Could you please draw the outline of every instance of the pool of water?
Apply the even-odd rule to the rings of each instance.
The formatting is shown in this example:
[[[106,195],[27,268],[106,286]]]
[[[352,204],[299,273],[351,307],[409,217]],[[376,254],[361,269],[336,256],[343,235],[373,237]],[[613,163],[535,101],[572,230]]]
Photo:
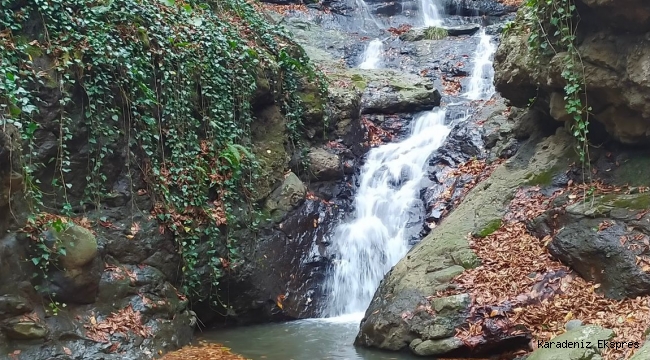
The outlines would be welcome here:
[[[362,314],[355,314],[331,319],[310,319],[284,323],[268,324],[205,332],[197,339],[212,342],[217,342],[231,348],[233,352],[238,353],[252,360],[386,360],[410,360],[421,359],[405,353],[384,352],[352,346],[354,339],[358,331]]]

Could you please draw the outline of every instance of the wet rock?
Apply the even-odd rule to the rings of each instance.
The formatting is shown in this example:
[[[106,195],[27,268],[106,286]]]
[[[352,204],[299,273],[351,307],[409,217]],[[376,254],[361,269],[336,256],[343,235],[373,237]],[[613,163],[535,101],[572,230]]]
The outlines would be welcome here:
[[[286,177],[281,185],[270,195],[265,204],[266,209],[270,212],[272,216],[276,221],[282,219],[286,213],[302,202],[305,197],[307,189],[301,180],[291,171]]]
[[[321,148],[312,148],[308,154],[309,162],[309,169],[310,177],[315,180],[327,181],[328,180],[334,180],[340,178],[343,174],[343,170],[338,156],[327,151]]]
[[[8,338],[18,340],[31,340],[43,338],[47,336],[48,332],[45,326],[32,320],[23,320],[18,318],[6,321],[1,326],[3,331]]]
[[[472,158],[476,158],[480,159],[485,157],[483,135],[483,131],[481,127],[473,123],[460,123],[454,126],[445,142],[432,156],[432,161],[430,165],[444,164],[454,166],[458,165],[467,161]]]
[[[636,219],[637,214],[650,204],[650,197],[646,194],[636,194],[632,195],[607,195],[596,198],[594,204],[577,203],[567,207],[565,212],[550,210],[539,219],[535,220],[533,226],[538,234],[543,234],[551,229],[558,230],[548,247],[551,254],[580,274],[586,280],[601,284],[600,290],[607,296],[615,299],[630,298],[650,294],[650,276],[636,260],[638,256],[650,255],[643,242],[648,240],[647,234],[650,229],[645,215],[642,219]]]
[[[388,70],[374,70],[364,72],[362,76],[367,82],[367,86],[362,96],[361,105],[361,114],[383,114],[412,113],[431,109],[439,104],[441,96],[431,83],[413,75],[400,73]]]
[[[479,16],[483,15],[490,16],[501,16],[517,10],[517,6],[505,5],[497,1],[491,0],[445,0],[442,2],[445,14],[468,16]]]
[[[272,227],[263,227],[254,233],[242,230],[233,234],[239,238],[255,237],[256,241],[247,243],[241,250],[241,255],[246,258],[239,266],[227,272],[223,281],[230,284],[219,293],[221,297],[230,299],[227,316],[216,314],[212,315],[237,324],[245,324],[315,317],[323,304],[322,283],[331,264],[326,251],[329,235],[347,208],[346,204],[338,202],[336,206],[325,203],[318,199],[306,199],[296,208],[290,211],[279,224]],[[205,310],[196,310],[199,315],[207,316]],[[226,315],[226,308],[218,312]]]
[[[0,320],[2,320],[12,316],[20,315],[31,311],[33,308],[27,299],[21,296],[12,294],[8,294],[0,296]]]
[[[584,360],[588,359],[593,360],[601,359],[600,355],[602,350],[598,345],[599,341],[604,341],[613,339],[615,334],[612,330],[606,329],[593,325],[578,327],[552,339],[552,342],[557,343],[566,341],[579,343],[590,344],[589,346],[574,348],[559,348],[555,347],[549,348],[541,348],[536,350],[528,356],[527,360]]]
[[[449,36],[472,35],[475,33],[480,29],[480,25],[476,24],[461,24],[463,25],[446,26],[441,27],[446,30]]]

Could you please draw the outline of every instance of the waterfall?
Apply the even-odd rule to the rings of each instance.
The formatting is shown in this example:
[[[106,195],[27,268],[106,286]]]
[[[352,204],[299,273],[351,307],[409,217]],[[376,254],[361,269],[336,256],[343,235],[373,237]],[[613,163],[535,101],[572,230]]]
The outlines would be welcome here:
[[[376,69],[380,67],[383,59],[384,46],[382,41],[379,39],[373,39],[368,45],[363,55],[361,65],[360,63],[359,68],[364,69]]]
[[[364,0],[355,0],[358,8],[360,10],[361,14],[361,19],[363,23],[362,29],[366,29],[367,27],[365,26],[367,21],[369,21],[373,23],[378,29],[383,29],[383,27],[377,20],[370,10],[370,9]]]
[[[369,304],[382,278],[407,252],[409,247],[405,232],[410,220],[409,214],[415,204],[420,201],[419,197],[422,180],[428,175],[426,171],[429,157],[443,142],[450,130],[444,123],[445,111],[441,109],[436,109],[418,116],[413,122],[410,136],[401,142],[386,144],[370,150],[365,164],[361,170],[360,183],[355,198],[355,209],[351,220],[338,226],[333,235],[333,250],[340,256],[336,261],[335,272],[330,279],[329,288],[331,296],[329,306],[326,310],[326,316],[337,316],[354,313],[364,312]]]
[[[438,4],[438,0],[420,0],[421,11],[425,27],[438,26],[442,26],[442,17],[439,10],[440,8]]]
[[[370,150],[360,173],[359,184],[354,201],[354,212],[347,221],[338,225],[332,235],[332,252],[336,255],[333,272],[325,285],[330,295],[329,302],[321,314],[331,321],[357,321],[362,317],[384,276],[409,250],[407,231],[412,224],[411,213],[420,200],[422,181],[428,176],[427,169],[429,156],[442,145],[451,130],[445,124],[446,108],[437,108],[421,114],[413,120],[410,135],[401,142],[385,144]],[[463,96],[469,99],[489,98],[494,94],[492,58],[497,49],[483,28],[479,35],[480,41],[474,55],[474,65],[468,90]],[[382,43],[377,38],[368,45],[361,68],[374,68],[381,61]],[[425,21],[433,21],[435,12],[425,12]],[[422,0],[432,8],[437,9],[432,1]],[[466,114],[460,121],[464,121],[471,114]]]
[[[493,44],[491,36],[487,35],[484,28],[479,34],[480,42],[475,53],[472,74],[469,84],[467,93],[464,95],[471,100],[488,99],[494,94],[495,90],[493,82],[494,75],[493,62],[493,58],[497,46]]]

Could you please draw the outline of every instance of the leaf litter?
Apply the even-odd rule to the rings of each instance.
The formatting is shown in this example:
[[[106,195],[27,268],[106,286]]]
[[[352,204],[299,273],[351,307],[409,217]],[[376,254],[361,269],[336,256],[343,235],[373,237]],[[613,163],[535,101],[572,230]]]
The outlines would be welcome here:
[[[142,324],[141,315],[139,311],[134,311],[130,303],[127,307],[111,314],[103,320],[98,320],[93,312],[88,318],[88,323],[84,325],[87,337],[97,342],[108,343],[111,336],[116,333],[123,333],[126,337],[130,333],[146,338],[150,337],[151,333],[150,329]],[[118,344],[113,351],[117,350],[119,343],[115,343]]]
[[[193,345],[184,347],[176,351],[171,352],[163,356],[160,360],[249,360],[242,356],[232,353],[229,348],[220,344],[201,341],[198,345]]]
[[[545,247],[552,240],[550,235],[540,240],[529,233],[523,221],[535,219],[550,208],[554,199],[564,194],[570,199],[566,206],[579,201],[588,201],[590,193],[603,194],[624,193],[626,189],[598,183],[587,184],[570,185],[565,189],[559,190],[550,196],[544,196],[538,187],[521,188],[516,193],[499,229],[486,237],[470,237],[470,246],[482,261],[482,265],[466,271],[454,279],[456,289],[437,294],[433,297],[464,293],[469,293],[473,301],[467,326],[457,330],[457,336],[469,346],[475,346],[483,339],[488,325],[498,319],[501,331],[515,335],[519,333],[530,332],[534,340],[547,341],[563,333],[566,322],[573,319],[579,319],[585,324],[594,324],[613,330],[616,335],[616,341],[637,341],[642,345],[650,322],[650,296],[619,300],[609,299],[596,291],[601,285],[584,280],[563,264],[553,259]],[[615,360],[629,358],[636,349],[605,349],[603,355],[604,360]],[[531,341],[531,348],[535,348],[537,342]],[[608,222],[601,227],[609,227]],[[528,331],[521,329],[522,324]]]

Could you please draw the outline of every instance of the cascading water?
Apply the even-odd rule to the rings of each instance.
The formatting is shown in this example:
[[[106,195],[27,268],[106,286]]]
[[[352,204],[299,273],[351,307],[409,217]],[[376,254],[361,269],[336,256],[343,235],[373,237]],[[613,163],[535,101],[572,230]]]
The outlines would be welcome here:
[[[495,90],[493,82],[494,75],[493,62],[493,57],[496,51],[496,46],[492,42],[492,37],[486,34],[483,28],[479,34],[480,42],[475,53],[475,59],[474,57],[472,76],[470,80],[467,93],[465,94],[466,98],[473,100],[488,99],[494,94]]]
[[[438,26],[442,25],[442,17],[440,13],[440,7],[438,3],[439,0],[420,0],[421,13],[423,18],[424,25],[427,27]]]
[[[378,29],[382,29],[383,27],[377,20],[370,10],[370,9],[364,0],[355,0],[358,8],[361,14],[361,19],[363,23],[362,29],[367,29],[366,24],[369,20]]]
[[[360,182],[355,199],[355,212],[350,221],[338,226],[333,235],[333,251],[341,256],[336,261],[334,272],[329,280],[330,301],[324,315],[328,317],[348,315],[344,318],[360,318],[370,302],[383,276],[408,252],[409,246],[405,233],[409,220],[409,211],[418,200],[421,182],[426,175],[427,159],[444,141],[450,130],[444,123],[446,110],[442,108],[422,114],[414,120],[410,136],[401,142],[382,145],[371,150],[361,171]],[[492,57],[496,49],[484,29],[479,33],[480,41],[475,53],[474,67],[468,91],[464,96],[470,99],[490,98],[494,92],[493,80]]]
[[[444,123],[446,111],[439,109],[422,114],[414,121],[410,136],[401,142],[386,144],[371,150],[361,171],[360,184],[355,199],[355,212],[350,221],[338,226],[333,237],[333,249],[339,256],[329,287],[331,293],[330,304],[326,311],[326,316],[337,316],[365,311],[370,302],[379,283],[387,271],[405,255],[409,248],[405,230],[410,220],[409,212],[418,201],[422,179],[427,176],[426,169],[429,157],[443,142],[450,130]]]
[[[364,69],[376,69],[380,67],[383,61],[384,46],[382,41],[379,39],[373,39],[368,45],[364,52],[361,64],[360,63],[359,68]]]

